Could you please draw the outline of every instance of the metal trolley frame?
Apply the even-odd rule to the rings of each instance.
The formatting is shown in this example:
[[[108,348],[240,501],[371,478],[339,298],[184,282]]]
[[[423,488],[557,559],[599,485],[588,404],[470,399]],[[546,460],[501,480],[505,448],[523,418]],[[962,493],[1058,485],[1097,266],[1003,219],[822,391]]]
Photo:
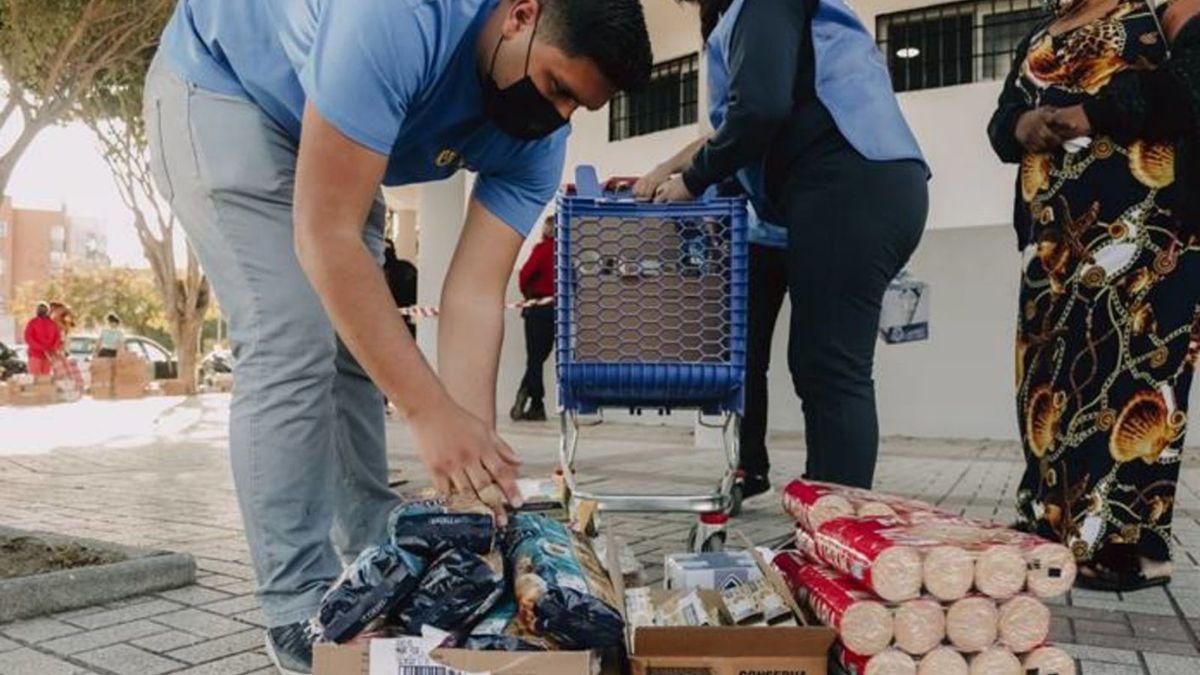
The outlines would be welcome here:
[[[655,204],[634,200],[628,190],[611,181],[602,187],[592,166],[577,167],[575,184],[566,186],[557,197],[556,280],[556,372],[559,390],[561,470],[573,501],[594,501],[602,512],[688,512],[700,514],[690,539],[691,550],[712,550],[723,546],[726,519],[740,507],[738,435],[742,409],[745,366],[748,262],[745,200],[738,198],[718,198],[711,191],[693,203]],[[720,429],[726,467],[714,491],[700,495],[591,493],[577,488],[575,465],[583,427],[580,415],[603,414],[604,409],[625,408],[639,414],[645,408],[668,414],[673,410],[694,409],[702,425]],[[720,422],[708,423],[704,417],[718,416]]]

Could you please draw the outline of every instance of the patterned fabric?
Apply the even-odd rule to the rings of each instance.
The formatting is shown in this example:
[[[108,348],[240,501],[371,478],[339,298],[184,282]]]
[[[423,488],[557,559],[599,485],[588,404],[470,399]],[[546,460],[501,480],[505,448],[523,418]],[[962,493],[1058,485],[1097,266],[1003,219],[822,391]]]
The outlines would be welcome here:
[[[1181,195],[1175,172],[1176,144],[1135,139],[1123,143],[1100,135],[1083,151],[1024,156],[1017,184],[1031,243],[1026,249],[1016,350],[1017,406],[1027,467],[1018,492],[1019,525],[1069,545],[1081,561],[1091,560],[1109,543],[1137,544],[1140,555],[1157,561],[1170,559],[1170,527],[1187,417],[1187,398],[1200,342],[1197,302],[1200,298],[1200,241],[1182,233],[1173,212]],[[1135,0],[1120,3],[1107,15],[1061,35],[1035,32],[1014,83],[1029,105],[1073,106],[1098,95],[1115,75],[1136,68],[1151,68],[1165,59],[1163,40],[1145,3]]]

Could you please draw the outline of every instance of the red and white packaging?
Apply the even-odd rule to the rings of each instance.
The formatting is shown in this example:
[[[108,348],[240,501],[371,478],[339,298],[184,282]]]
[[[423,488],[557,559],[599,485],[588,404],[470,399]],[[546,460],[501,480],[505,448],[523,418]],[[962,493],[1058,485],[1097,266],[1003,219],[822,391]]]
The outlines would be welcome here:
[[[806,531],[813,532],[824,523],[838,517],[896,517],[909,521],[922,519],[925,513],[947,515],[923,501],[835,484],[797,479],[790,482],[783,490],[783,507]]]
[[[1010,650],[1000,646],[993,646],[979,652],[971,657],[969,675],[1022,675],[1022,663]]]
[[[1076,675],[1076,667],[1074,658],[1058,647],[1048,645],[1037,648],[1022,657],[1022,666],[1026,675]]]
[[[917,675],[969,675],[969,668],[966,658],[958,651],[948,646],[940,646],[929,652],[919,660]]]
[[[923,568],[919,548],[931,542],[918,540],[908,535],[908,526],[894,519],[872,518],[868,519],[838,518],[823,524],[813,535],[816,550],[820,558],[830,566],[851,577],[889,602],[900,602],[918,597],[922,586]]]
[[[998,635],[998,612],[994,599],[980,596],[973,596],[956,601],[948,608],[946,618],[946,631],[949,642],[958,649],[965,652],[978,652],[995,643]]]
[[[1045,604],[1032,595],[1021,594],[1006,601],[998,607],[998,634],[999,642],[1016,653],[1028,652],[1045,643],[1049,635],[1051,623],[1051,612]]]
[[[928,653],[942,643],[946,635],[946,610],[933,598],[925,597],[903,602],[893,609],[894,621],[894,642],[896,647],[909,654],[918,656]]]
[[[834,650],[837,661],[848,675],[917,675],[917,665],[912,657],[897,649],[890,648],[871,656],[855,653],[842,644],[835,644]]]
[[[854,652],[869,656],[879,653],[891,644],[893,637],[893,615],[889,609],[847,577],[813,562],[806,561],[798,552],[784,551],[774,556],[772,563],[779,571],[798,601],[806,603],[821,622],[837,631],[841,640]]]

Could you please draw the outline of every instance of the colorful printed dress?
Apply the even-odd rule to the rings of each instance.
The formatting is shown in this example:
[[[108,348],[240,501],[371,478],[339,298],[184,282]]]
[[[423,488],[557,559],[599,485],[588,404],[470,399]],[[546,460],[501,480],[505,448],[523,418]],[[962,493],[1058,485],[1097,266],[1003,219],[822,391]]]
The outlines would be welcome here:
[[[1170,528],[1187,418],[1187,400],[1200,340],[1197,303],[1200,298],[1200,242],[1182,231],[1177,217],[1181,187],[1176,181],[1176,144],[1170,141],[1126,140],[1097,135],[1082,149],[1024,155],[1019,174],[1018,231],[1027,227],[1016,350],[1017,408],[1027,468],[1018,491],[1019,525],[1069,545],[1081,562],[1104,559],[1103,550],[1113,544],[1133,544],[1139,556],[1164,562],[1170,558]],[[1108,15],[1058,36],[1041,29],[1035,32],[1005,95],[1019,94],[1029,106],[1073,106],[1099,94],[1119,72],[1154,68],[1166,58],[1165,39],[1147,5],[1137,0],[1118,3]]]

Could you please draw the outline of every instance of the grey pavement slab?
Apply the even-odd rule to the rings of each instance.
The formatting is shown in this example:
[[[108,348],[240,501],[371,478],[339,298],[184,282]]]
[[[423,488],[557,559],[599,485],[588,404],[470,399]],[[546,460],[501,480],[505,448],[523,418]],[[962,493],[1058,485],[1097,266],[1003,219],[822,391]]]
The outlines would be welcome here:
[[[166,547],[195,555],[198,570],[195,585],[33,620],[0,625],[0,673],[77,673],[180,672],[202,675],[231,675],[270,670],[262,648],[262,627],[267,623],[253,595],[254,582],[233,489],[225,444],[226,396],[191,399],[197,421],[189,427],[143,441],[0,457],[0,521],[34,529],[72,533],[127,545]],[[1175,521],[1177,571],[1171,587],[1118,595],[1081,591],[1051,602],[1054,639],[1078,659],[1085,675],[1198,673],[1200,650],[1200,464],[1190,447],[1184,455]],[[885,438],[881,446],[877,488],[933,501],[950,510],[1006,521],[1012,517],[1012,493],[1023,468],[1019,447],[1009,442],[938,439]],[[696,491],[711,486],[720,473],[721,454],[711,448],[695,449],[688,428],[606,423],[581,435],[580,477],[591,485],[622,491]],[[603,525],[631,544],[645,566],[645,580],[659,582],[663,555],[682,550],[693,517],[659,514],[604,516]],[[548,474],[556,465],[557,425],[505,425],[500,432],[523,455],[525,475]],[[788,534],[792,526],[770,499],[735,520],[733,525],[758,542]],[[416,491],[427,485],[403,425],[390,421],[388,435],[390,467],[412,481],[402,489]],[[778,484],[804,470],[802,434],[772,434],[773,480]]]

